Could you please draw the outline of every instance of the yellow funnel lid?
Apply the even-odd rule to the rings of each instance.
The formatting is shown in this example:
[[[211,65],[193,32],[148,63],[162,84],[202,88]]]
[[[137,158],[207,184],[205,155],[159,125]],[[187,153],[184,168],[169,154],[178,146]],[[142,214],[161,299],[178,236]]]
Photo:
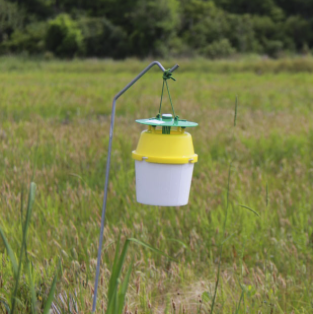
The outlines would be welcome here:
[[[136,160],[144,160],[147,162],[169,164],[179,164],[194,163],[198,161],[198,155],[195,154],[191,135],[179,127],[176,131],[171,129],[169,134],[162,134],[162,130],[157,129],[149,125],[149,129],[142,132],[137,146],[136,150],[132,152],[132,158]]]

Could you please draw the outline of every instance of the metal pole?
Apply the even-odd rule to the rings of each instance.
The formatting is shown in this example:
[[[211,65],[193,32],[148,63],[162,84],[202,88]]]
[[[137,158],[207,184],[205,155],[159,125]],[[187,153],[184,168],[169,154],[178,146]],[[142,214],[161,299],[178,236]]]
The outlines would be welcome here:
[[[117,93],[113,99],[111,117],[110,131],[109,140],[107,161],[106,168],[106,173],[104,191],[104,195],[102,209],[101,225],[100,232],[98,252],[96,273],[94,291],[93,305],[92,309],[92,313],[94,313],[96,309],[97,294],[100,269],[101,253],[102,249],[104,226],[105,220],[106,206],[108,186],[110,165],[112,145],[113,133],[115,114],[116,102],[119,97],[125,92],[134,84],[148,71],[155,65],[157,65],[163,73],[165,70],[159,61],[154,61],[148,66],[139,74],[128,84],[118,93]],[[173,72],[179,67],[177,64],[171,68],[170,71]]]

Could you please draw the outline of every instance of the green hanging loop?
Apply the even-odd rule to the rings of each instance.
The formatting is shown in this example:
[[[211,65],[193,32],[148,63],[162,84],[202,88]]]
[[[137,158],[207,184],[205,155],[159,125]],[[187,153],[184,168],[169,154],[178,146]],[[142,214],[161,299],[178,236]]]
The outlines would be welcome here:
[[[160,118],[161,116],[161,110],[163,97],[164,89],[164,83],[165,83],[167,88],[168,94],[172,109],[174,118],[177,120],[179,117],[175,115],[175,113],[171,97],[167,81],[169,79],[173,79],[171,80],[176,81],[176,79],[172,76],[172,72],[168,69],[163,72],[163,82],[161,96],[159,111],[157,118]]]

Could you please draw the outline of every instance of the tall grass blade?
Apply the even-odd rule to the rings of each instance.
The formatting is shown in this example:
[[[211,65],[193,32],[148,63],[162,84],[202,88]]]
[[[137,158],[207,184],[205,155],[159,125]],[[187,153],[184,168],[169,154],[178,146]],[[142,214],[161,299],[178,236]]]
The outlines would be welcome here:
[[[109,285],[108,294],[108,298],[109,300],[112,296],[114,284],[113,280],[116,276],[115,274],[117,270],[116,270],[118,262],[120,242],[120,236],[116,244],[116,248],[115,255],[114,259],[113,266],[110,278]]]
[[[129,281],[132,269],[133,262],[132,260],[131,264],[128,269],[125,277],[119,290],[119,286],[120,282],[120,277],[125,260],[128,248],[130,243],[133,242],[151,250],[156,253],[166,256],[171,259],[168,255],[144,242],[141,241],[134,238],[129,238],[126,240],[121,253],[119,257],[120,237],[117,243],[115,255],[113,267],[109,282],[108,297],[108,301],[106,314],[122,314],[126,296]]]
[[[269,200],[268,193],[268,184],[266,184],[266,208],[268,205]]]
[[[24,213],[23,215],[24,201],[24,185],[22,185],[21,192],[21,204],[20,208],[21,220],[21,226],[23,230],[23,219]]]
[[[27,268],[29,280],[30,285],[31,299],[31,304],[32,314],[36,314],[37,313],[36,306],[36,294],[34,285],[31,270],[29,261],[27,264]]]
[[[235,313],[238,314],[239,314],[240,306],[242,300],[244,295],[244,290],[242,290],[242,291],[238,305],[238,306]]]
[[[51,285],[47,300],[46,299],[45,306],[43,312],[43,314],[49,314],[50,312],[51,306],[54,299],[54,295],[56,286],[57,278],[57,274],[56,274]]]
[[[0,304],[3,304],[4,307],[6,312],[5,311],[6,314],[10,314],[10,308],[8,304],[7,304],[5,300],[0,299]],[[1,309],[2,309],[1,305],[0,308]]]
[[[226,239],[221,242],[221,244],[223,244],[233,237],[235,234],[236,233],[232,233],[231,235],[226,238]]]
[[[118,303],[119,305],[117,313],[120,314],[123,312],[123,308],[125,303],[126,294],[128,286],[131,273],[133,265],[133,259],[128,269],[125,277],[121,286],[120,291],[118,297]]]
[[[35,177],[36,170],[37,164],[37,155],[39,144],[40,133],[38,132],[37,134],[37,138],[35,147],[34,156],[32,167],[32,174],[31,181],[33,181]]]
[[[12,266],[13,270],[14,278],[16,281],[18,270],[18,266],[14,253],[5,236],[1,228],[0,229],[0,235],[7,251],[8,256],[9,256]]]
[[[118,314],[118,300],[119,302],[118,297],[118,291],[116,290],[114,301],[114,309],[113,314]],[[118,289],[118,285],[117,283],[117,287]]]
[[[114,307],[115,299],[117,296],[118,282],[119,278],[123,265],[126,255],[129,244],[129,242],[127,239],[123,247],[122,253],[121,254],[119,259],[118,256],[120,240],[120,238],[117,243],[116,251],[115,256],[114,263],[109,283],[108,300],[107,313],[110,313],[111,309],[115,308]]]
[[[257,216],[259,216],[259,215],[256,211],[249,207],[245,205],[240,204],[238,205],[246,209],[247,209],[252,212]]]
[[[184,248],[188,249],[187,243],[186,245],[184,242],[183,242],[177,239],[173,238],[168,238],[165,240],[170,241],[177,242],[178,243],[184,247]]]
[[[77,306],[78,302],[78,297],[76,291],[75,289],[74,296],[71,296],[72,303],[75,311],[76,311],[77,314],[78,312],[78,304]]]
[[[15,285],[14,292],[12,296],[12,310],[10,314],[14,314],[17,293],[20,274],[21,270],[23,253],[26,246],[27,231],[29,226],[32,210],[33,205],[35,197],[36,184],[33,182],[31,182],[30,187],[28,200],[28,204],[26,213],[26,217],[23,230],[23,234],[22,243],[20,251],[19,262],[17,276],[15,281]]]
[[[161,251],[142,241],[138,240],[134,238],[129,238],[128,240],[138,244],[146,248],[147,248],[156,253],[167,257],[168,258],[172,260],[176,260],[173,258]]]
[[[236,96],[235,106],[234,121],[234,128],[236,126],[237,114],[237,108],[238,100],[238,96]]]
[[[116,298],[117,300],[117,293],[118,285],[118,281],[116,281],[115,284],[115,288],[112,292],[110,299],[108,299],[108,302],[106,314],[110,314],[114,313],[114,304],[115,306],[117,302]]]

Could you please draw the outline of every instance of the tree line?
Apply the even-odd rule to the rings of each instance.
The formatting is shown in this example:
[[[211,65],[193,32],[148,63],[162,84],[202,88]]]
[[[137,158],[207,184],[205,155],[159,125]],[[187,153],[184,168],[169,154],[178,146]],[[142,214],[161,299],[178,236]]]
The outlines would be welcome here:
[[[77,56],[88,57],[104,57],[115,58],[161,56],[185,56],[190,57],[199,55],[210,58],[228,57],[236,53],[258,53],[275,57],[282,53],[309,53],[313,45],[313,1],[300,0],[153,0],[0,0],[0,54],[17,53],[42,54],[47,53],[66,58]]]

